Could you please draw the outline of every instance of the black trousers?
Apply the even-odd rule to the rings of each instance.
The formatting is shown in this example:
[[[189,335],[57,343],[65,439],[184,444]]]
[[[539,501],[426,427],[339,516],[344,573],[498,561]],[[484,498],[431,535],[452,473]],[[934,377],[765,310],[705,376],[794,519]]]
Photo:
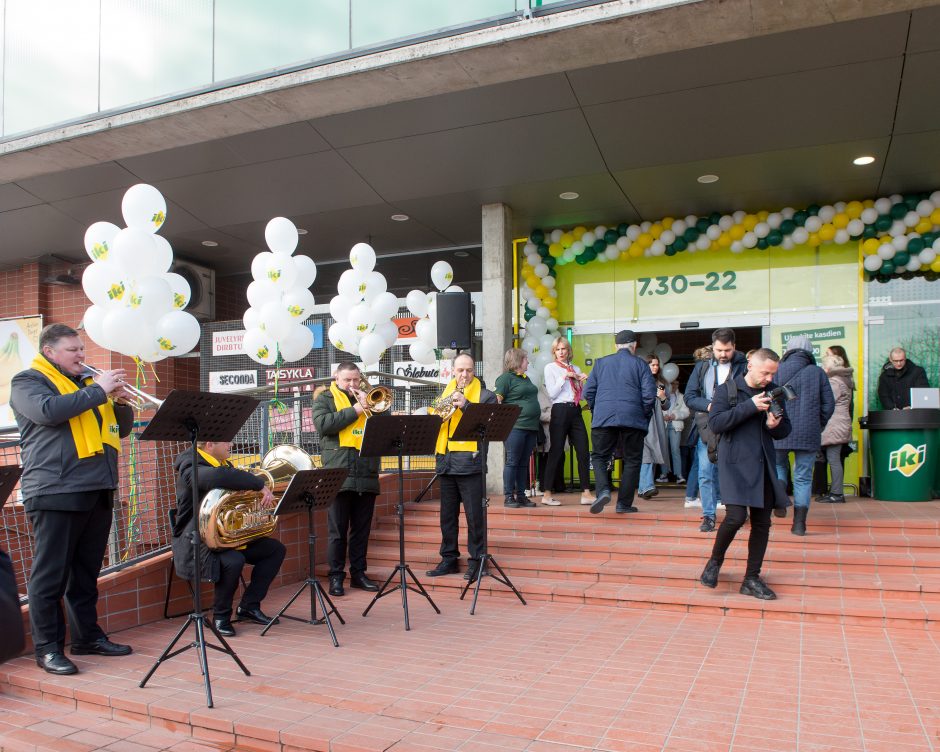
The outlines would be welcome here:
[[[284,545],[277,539],[262,537],[249,542],[243,550],[231,549],[217,554],[220,565],[220,578],[215,584],[213,609],[215,619],[227,619],[231,616],[233,598],[239,582],[239,577],[246,562],[253,565],[250,582],[242,596],[240,605],[247,609],[259,608],[280,568],[286,553]]]
[[[482,498],[483,494],[482,476],[478,474],[468,475],[457,475],[443,474],[439,476],[441,497],[440,506],[440,523],[442,538],[440,553],[442,561],[446,563],[455,563],[460,557],[458,542],[460,504],[462,503],[467,521],[467,540],[468,558],[471,564],[478,562],[482,556],[484,535]]]
[[[103,489],[93,507],[87,511],[32,510],[28,515],[33,532],[33,560],[28,585],[29,610],[34,648],[37,655],[64,650],[66,630],[62,604],[63,596],[73,643],[91,642],[106,636],[97,622],[98,578],[102,565],[112,522],[112,491]]]
[[[553,483],[558,465],[563,461],[566,438],[577,454],[579,482],[582,491],[590,489],[590,476],[588,438],[580,406],[569,403],[556,403],[552,405],[549,427],[550,448],[544,478],[545,483],[544,490],[561,492],[562,488],[555,488]]]
[[[374,493],[360,493],[349,490],[339,492],[328,511],[328,552],[329,576],[345,576],[347,541],[351,576],[365,574],[367,567],[367,550],[376,497]]]
[[[755,507],[726,503],[725,516],[717,532],[711,558],[722,565],[727,549],[750,514],[750,533],[748,541],[748,553],[745,577],[759,577],[767,547],[771,525],[771,515],[774,507],[774,503],[771,480],[765,476],[764,489],[764,506]]]
[[[640,468],[642,461],[644,439],[648,430],[626,427],[592,427],[592,443],[593,447],[591,455],[596,483],[596,492],[598,496],[604,491],[612,491],[608,463],[619,446],[623,464],[620,486],[616,505],[626,507],[632,506],[634,497],[639,484]]]

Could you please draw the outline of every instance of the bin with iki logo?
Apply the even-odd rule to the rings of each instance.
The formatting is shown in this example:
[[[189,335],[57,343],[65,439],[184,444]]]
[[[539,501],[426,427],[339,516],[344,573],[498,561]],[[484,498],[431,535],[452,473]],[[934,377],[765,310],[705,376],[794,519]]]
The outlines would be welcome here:
[[[873,412],[859,420],[861,427],[869,430],[869,463],[872,480],[872,495],[875,499],[889,501],[930,501],[934,496],[938,472],[938,454],[940,450],[940,409],[908,409],[902,410]]]

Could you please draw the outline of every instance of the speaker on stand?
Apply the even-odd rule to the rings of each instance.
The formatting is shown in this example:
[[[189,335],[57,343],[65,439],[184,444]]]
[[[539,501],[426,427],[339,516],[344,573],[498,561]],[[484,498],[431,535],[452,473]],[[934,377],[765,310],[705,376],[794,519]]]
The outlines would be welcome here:
[[[470,350],[473,337],[471,297],[468,292],[457,292],[449,293],[445,292],[437,294],[436,301],[437,333],[437,347],[461,350]]]

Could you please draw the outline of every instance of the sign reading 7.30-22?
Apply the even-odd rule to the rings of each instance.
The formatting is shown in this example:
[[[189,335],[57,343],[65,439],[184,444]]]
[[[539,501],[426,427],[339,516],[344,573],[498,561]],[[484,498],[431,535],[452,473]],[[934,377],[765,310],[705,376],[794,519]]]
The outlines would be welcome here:
[[[719,292],[737,289],[736,284],[737,276],[734,271],[715,272],[711,271],[700,277],[683,275],[648,277],[641,277],[636,280],[639,287],[639,295],[654,295],[683,294],[692,288],[700,288],[706,292]]]

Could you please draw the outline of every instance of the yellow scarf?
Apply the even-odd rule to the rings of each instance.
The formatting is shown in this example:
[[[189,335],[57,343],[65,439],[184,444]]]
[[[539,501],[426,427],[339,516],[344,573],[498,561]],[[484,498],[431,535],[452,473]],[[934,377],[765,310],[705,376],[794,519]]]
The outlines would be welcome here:
[[[232,465],[227,461],[222,461],[218,460],[214,457],[203,450],[197,448],[197,452],[211,467],[219,467],[221,466],[228,467]]]
[[[111,400],[109,399],[103,404],[69,419],[69,423],[78,458],[84,459],[103,452],[105,443],[120,453],[121,447],[118,425]],[[74,381],[60,371],[42,355],[36,355],[30,367],[49,379],[61,395],[78,392],[79,388]],[[85,386],[92,384],[94,380],[89,377],[82,380]],[[100,424],[94,413],[95,408],[102,419]]]
[[[448,451],[462,451],[477,452],[477,441],[452,441],[448,439],[454,433],[463,415],[462,410],[457,409],[449,419],[442,424],[439,434],[435,450],[437,454],[444,454]],[[478,379],[474,378],[464,390],[464,395],[469,402],[479,403],[480,399],[482,386]],[[441,396],[445,397],[456,392],[456,379],[451,379]]]
[[[339,443],[340,447],[350,447],[359,450],[361,448],[367,417],[363,414],[358,416],[356,421],[340,431],[338,435]],[[330,386],[330,392],[333,397],[337,411],[353,406],[345,392],[337,387],[334,381]]]

